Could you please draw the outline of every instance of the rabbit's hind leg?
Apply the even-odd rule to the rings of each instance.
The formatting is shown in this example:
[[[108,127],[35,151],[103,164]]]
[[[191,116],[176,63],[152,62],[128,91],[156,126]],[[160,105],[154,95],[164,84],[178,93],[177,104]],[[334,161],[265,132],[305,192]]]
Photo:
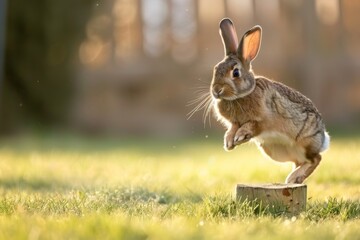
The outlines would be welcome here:
[[[309,130],[308,136],[300,138],[297,143],[298,146],[303,146],[303,149],[305,149],[305,153],[302,162],[300,158],[296,159],[298,160],[296,168],[290,173],[286,179],[286,183],[302,183],[306,178],[310,176],[319,164],[321,160],[321,156],[319,152],[322,150],[325,140],[329,140],[324,138],[329,137],[324,134],[324,131],[316,131],[312,129],[311,131]]]
[[[306,178],[310,176],[319,164],[321,160],[321,155],[319,154],[317,154],[309,161],[304,162],[296,167],[288,176],[286,179],[286,183],[303,183]]]

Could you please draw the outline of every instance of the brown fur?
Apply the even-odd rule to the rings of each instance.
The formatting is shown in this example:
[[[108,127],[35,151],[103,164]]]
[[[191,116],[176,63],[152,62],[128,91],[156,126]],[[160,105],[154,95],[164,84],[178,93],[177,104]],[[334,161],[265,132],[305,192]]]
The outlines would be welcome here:
[[[248,141],[253,138],[259,138],[259,147],[269,156],[275,160],[282,162],[285,155],[287,161],[294,162],[296,169],[287,177],[287,182],[301,183],[313,172],[321,160],[320,151],[325,140],[325,128],[320,113],[309,99],[297,91],[277,82],[272,81],[264,77],[255,77],[251,67],[251,62],[256,56],[261,39],[249,40],[244,38],[257,31],[256,36],[261,36],[261,27],[255,27],[247,32],[242,39],[237,52],[229,53],[214,69],[213,79],[210,91],[214,97],[214,107],[219,120],[223,122],[227,127],[224,139],[224,145],[227,150],[231,150],[236,146]],[[238,78],[232,75],[233,68],[238,68],[241,74]],[[252,53],[251,57],[242,55],[242,48],[247,48],[248,52]],[[236,31],[222,32],[222,37],[231,34]],[[250,42],[250,47],[242,44],[244,42]],[[228,40],[236,37],[227,36]],[[223,39],[224,45],[228,43]],[[231,26],[227,25],[227,30]],[[257,48],[252,51],[252,47]]]
[[[254,91],[245,97],[230,101],[223,100],[219,101],[217,105],[219,110],[219,114],[229,122],[236,123],[240,126],[249,121],[255,121],[257,122],[253,137],[259,135],[263,130],[270,131],[279,131],[306,147],[310,155],[319,152],[322,143],[323,133],[325,129],[319,112],[309,99],[298,92],[280,83],[274,82],[262,77],[255,78],[256,83],[256,87]],[[316,141],[311,141],[314,136]]]

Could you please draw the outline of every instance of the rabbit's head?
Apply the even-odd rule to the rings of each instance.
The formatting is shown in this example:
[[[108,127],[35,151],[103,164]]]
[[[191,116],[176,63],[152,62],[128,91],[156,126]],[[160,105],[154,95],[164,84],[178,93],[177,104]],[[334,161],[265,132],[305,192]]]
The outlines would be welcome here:
[[[220,33],[224,46],[225,58],[214,67],[213,77],[210,90],[213,97],[217,99],[223,99],[231,101],[245,96],[251,93],[255,88],[256,83],[254,75],[251,69],[251,63],[256,57],[259,51],[261,42],[261,36],[262,30],[260,26],[255,26],[246,32],[239,43],[234,25],[230,19],[226,18],[220,22]]]

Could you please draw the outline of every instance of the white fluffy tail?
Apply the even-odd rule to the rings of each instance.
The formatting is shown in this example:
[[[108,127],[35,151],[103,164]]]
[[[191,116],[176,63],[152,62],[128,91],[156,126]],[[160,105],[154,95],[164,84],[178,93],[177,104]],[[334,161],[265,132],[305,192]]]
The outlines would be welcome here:
[[[320,152],[324,152],[325,151],[329,148],[330,144],[330,137],[329,135],[325,130],[324,135],[324,140],[321,147]]]

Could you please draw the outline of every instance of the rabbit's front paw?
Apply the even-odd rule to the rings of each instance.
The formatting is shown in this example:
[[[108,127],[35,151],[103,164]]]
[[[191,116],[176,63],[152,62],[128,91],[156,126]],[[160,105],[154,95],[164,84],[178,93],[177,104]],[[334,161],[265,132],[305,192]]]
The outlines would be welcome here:
[[[234,136],[231,134],[225,134],[224,139],[224,148],[226,151],[230,151],[230,150],[234,149],[235,146],[234,141]]]
[[[240,127],[240,130],[239,128],[235,134],[233,142],[234,142],[234,145],[239,145],[248,141],[252,138],[252,134],[248,130],[242,129]]]

